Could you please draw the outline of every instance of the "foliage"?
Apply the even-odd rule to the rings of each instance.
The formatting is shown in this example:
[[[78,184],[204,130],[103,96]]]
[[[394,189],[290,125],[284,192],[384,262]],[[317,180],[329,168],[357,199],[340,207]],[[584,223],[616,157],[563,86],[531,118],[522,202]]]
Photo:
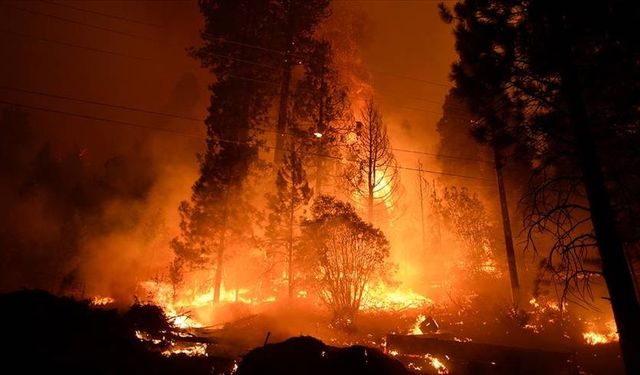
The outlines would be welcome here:
[[[390,267],[388,260],[390,253],[389,243],[382,232],[360,218],[351,205],[329,196],[318,196],[311,208],[311,218],[304,223],[303,238],[305,248],[308,252],[308,259],[312,269],[314,280],[322,298],[331,310],[335,318],[344,322],[352,322],[365,296],[367,288],[373,282],[388,279]]]
[[[439,190],[433,183],[428,192],[428,200],[431,211],[437,220],[456,237],[464,251],[464,269],[468,277],[476,275],[496,275],[496,266],[493,252],[494,244],[493,228],[482,203],[468,188],[452,186]]]

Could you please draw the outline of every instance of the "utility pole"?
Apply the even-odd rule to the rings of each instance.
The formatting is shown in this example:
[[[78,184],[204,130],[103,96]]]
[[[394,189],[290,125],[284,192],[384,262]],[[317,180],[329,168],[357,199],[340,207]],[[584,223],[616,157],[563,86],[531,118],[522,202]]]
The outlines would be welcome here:
[[[424,213],[424,204],[423,187],[422,166],[422,162],[418,160],[418,182],[419,190],[420,206],[421,222],[422,244],[422,251],[424,252],[426,249],[426,236],[425,232]]]
[[[503,170],[504,165],[500,151],[497,145],[493,145],[494,158],[497,181],[503,226],[504,235],[508,266],[509,271],[512,296],[512,301],[515,306],[519,306],[520,300],[520,289],[514,248],[507,201],[506,195],[506,191],[504,183]]]

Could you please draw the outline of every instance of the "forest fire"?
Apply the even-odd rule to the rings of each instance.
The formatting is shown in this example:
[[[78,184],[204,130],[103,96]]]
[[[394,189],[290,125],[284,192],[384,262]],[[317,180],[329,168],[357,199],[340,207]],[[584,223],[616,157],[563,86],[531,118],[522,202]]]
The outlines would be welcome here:
[[[619,341],[619,336],[615,322],[613,320],[605,323],[606,332],[593,330],[589,331],[583,333],[583,337],[586,343],[590,345],[594,345],[605,344]],[[594,324],[590,324],[587,326],[591,326]]]
[[[640,2],[631,0],[572,2],[537,0],[375,1],[300,0],[98,1],[7,1],[0,2],[0,43],[5,56],[0,87],[0,311],[12,348],[8,358],[32,357],[17,366],[19,373],[43,373],[32,365],[57,373],[252,375],[266,373],[370,373],[372,368],[384,375],[545,373],[550,374],[640,373],[640,148],[640,45],[634,25],[640,24]]]

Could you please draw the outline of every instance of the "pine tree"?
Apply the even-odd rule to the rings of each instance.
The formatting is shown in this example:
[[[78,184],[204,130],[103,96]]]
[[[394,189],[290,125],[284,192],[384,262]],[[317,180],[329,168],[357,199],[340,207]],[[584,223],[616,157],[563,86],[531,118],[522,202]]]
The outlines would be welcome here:
[[[314,180],[314,191],[319,195],[327,179],[327,170],[331,160],[326,157],[337,155],[337,146],[344,133],[350,119],[348,95],[347,87],[340,82],[338,73],[332,65],[333,55],[328,41],[322,40],[314,43],[310,54],[304,65],[304,78],[296,85],[292,122],[297,129],[307,129],[301,138],[304,146],[311,154],[307,161],[311,161]]]
[[[588,282],[593,274],[602,274],[608,288],[627,372],[640,373],[640,362],[636,354],[640,349],[640,305],[625,252],[625,243],[637,242],[637,230],[627,232],[630,215],[637,216],[638,179],[630,166],[639,161],[640,155],[632,144],[638,140],[637,108],[640,102],[636,84],[640,73],[636,59],[640,48],[634,26],[640,19],[640,4],[632,1],[609,2],[593,1],[581,5],[545,0],[530,2],[515,0],[493,1],[465,1],[456,5],[454,14],[446,15],[449,20],[455,20],[457,45],[461,58],[453,73],[460,93],[473,103],[486,104],[486,97],[500,100],[483,107],[485,129],[501,131],[515,125],[521,143],[529,148],[533,169],[526,222],[533,244],[535,232],[552,236],[554,243],[548,251],[548,268],[562,276],[565,288],[562,298],[571,293],[579,298],[589,298]],[[600,258],[600,268],[587,260],[594,255]],[[559,259],[559,266],[551,259]],[[515,133],[500,132],[508,136]]]
[[[252,46],[273,47],[278,37],[274,31],[280,28],[282,21],[273,11],[273,3],[266,1],[228,1],[210,0],[200,2],[200,9],[205,18],[205,27],[202,35],[205,45],[191,52],[217,79],[211,87],[211,97],[208,117],[206,121],[207,139],[205,152],[200,157],[200,176],[193,186],[191,199],[180,204],[181,234],[171,242],[177,256],[191,266],[215,269],[213,303],[219,302],[223,275],[223,268],[229,242],[237,242],[239,247],[247,246],[247,238],[251,233],[252,215],[254,211],[245,194],[244,186],[249,174],[258,161],[259,144],[257,136],[266,125],[268,109],[277,92],[274,86],[262,83],[274,80],[278,77],[279,68],[269,68],[276,65],[280,56]]]
[[[307,181],[301,158],[296,151],[291,150],[287,153],[283,163],[279,169],[276,180],[276,194],[267,194],[269,213],[269,222],[265,232],[269,245],[269,257],[276,263],[284,263],[288,281],[288,297],[293,298],[296,251],[298,232],[302,214],[312,195],[312,191]]]

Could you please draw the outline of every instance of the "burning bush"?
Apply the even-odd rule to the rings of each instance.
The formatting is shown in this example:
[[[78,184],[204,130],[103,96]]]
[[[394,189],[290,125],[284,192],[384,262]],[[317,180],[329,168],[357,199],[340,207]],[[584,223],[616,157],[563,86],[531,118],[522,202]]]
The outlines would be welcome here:
[[[309,256],[310,264],[313,268],[313,275],[321,297],[331,310],[336,321],[350,326],[361,305],[368,283],[387,279],[390,266],[388,260],[390,252],[389,243],[381,231],[361,219],[350,204],[339,201],[329,196],[320,196],[314,203],[311,210],[313,217],[304,224],[303,242]]]

